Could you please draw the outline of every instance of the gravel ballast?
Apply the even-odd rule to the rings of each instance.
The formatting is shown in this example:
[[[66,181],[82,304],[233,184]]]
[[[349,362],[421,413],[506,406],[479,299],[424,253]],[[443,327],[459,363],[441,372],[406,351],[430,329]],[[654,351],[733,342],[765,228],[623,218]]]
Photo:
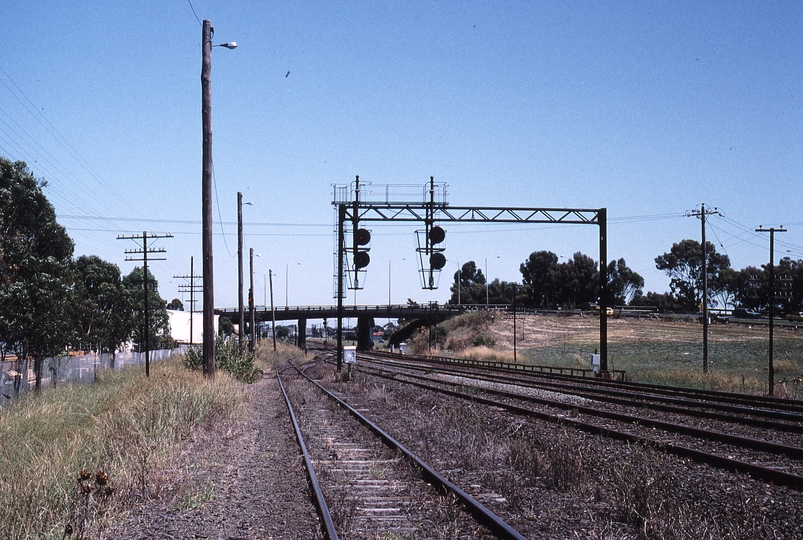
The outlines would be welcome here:
[[[248,411],[244,418],[194,434],[191,440],[181,449],[179,459],[174,469],[158,473],[164,480],[151,487],[152,496],[132,508],[129,514],[102,532],[100,538],[122,540],[209,538],[214,539],[321,539],[317,516],[309,497],[303,462],[275,376],[266,374],[262,380],[246,389],[250,395]]]

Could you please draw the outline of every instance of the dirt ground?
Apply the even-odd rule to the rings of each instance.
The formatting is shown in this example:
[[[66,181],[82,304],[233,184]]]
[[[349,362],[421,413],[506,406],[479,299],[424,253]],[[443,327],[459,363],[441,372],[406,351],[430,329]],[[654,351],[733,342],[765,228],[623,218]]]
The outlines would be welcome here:
[[[266,374],[261,381],[248,387],[251,398],[249,414],[246,418],[199,432],[182,448],[178,462],[172,470],[159,472],[160,481],[151,484],[151,498],[142,501],[110,527],[93,537],[121,540],[209,538],[214,539],[321,539],[317,516],[308,494],[306,475],[291,423],[275,376]]]

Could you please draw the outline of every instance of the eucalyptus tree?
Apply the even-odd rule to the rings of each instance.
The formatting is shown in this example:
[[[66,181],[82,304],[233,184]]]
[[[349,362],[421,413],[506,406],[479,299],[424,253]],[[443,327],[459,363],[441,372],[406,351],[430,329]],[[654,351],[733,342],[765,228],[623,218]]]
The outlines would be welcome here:
[[[76,344],[88,344],[104,353],[113,353],[125,342],[130,339],[135,323],[133,312],[133,301],[135,292],[128,289],[123,283],[119,267],[96,256],[80,256],[73,264],[74,291],[73,318]]]
[[[57,223],[54,208],[43,193],[46,182],[35,178],[23,161],[13,162],[0,157],[0,340],[5,350],[13,351],[19,359],[21,373],[27,373],[29,359],[33,360],[37,390],[41,385],[43,360],[64,350],[70,337],[71,262],[74,246],[65,229]]]
[[[145,315],[146,311],[145,288],[143,267],[136,267],[132,272],[123,278],[123,284],[130,296],[133,308],[133,326],[131,337],[136,348],[140,351],[144,351],[146,340],[150,349],[173,346],[170,334],[169,318],[166,309],[167,302],[158,295],[158,284],[152,273],[148,269],[147,278],[147,329],[145,323],[146,319]]]
[[[554,304],[558,292],[559,278],[558,256],[550,251],[543,250],[530,253],[529,258],[519,265],[522,276],[522,282],[527,301],[531,306],[550,306]]]
[[[693,239],[686,239],[672,245],[670,251],[655,258],[656,268],[665,272],[670,278],[670,286],[671,292],[685,310],[696,311],[703,302],[702,244]],[[727,271],[730,267],[730,261],[727,255],[718,253],[712,243],[706,242],[707,293],[708,297],[706,301],[710,304],[728,285],[728,275]]]
[[[610,262],[607,269],[608,281],[608,293],[609,297],[606,304],[610,306],[615,305],[630,305],[634,298],[641,297],[643,288],[645,283],[643,277],[628,267],[624,258],[621,258]]]
[[[468,261],[462,265],[458,271],[456,271],[453,277],[453,284],[450,289],[452,293],[449,302],[453,304],[484,304],[486,297],[486,278],[481,269],[477,268],[475,261]]]

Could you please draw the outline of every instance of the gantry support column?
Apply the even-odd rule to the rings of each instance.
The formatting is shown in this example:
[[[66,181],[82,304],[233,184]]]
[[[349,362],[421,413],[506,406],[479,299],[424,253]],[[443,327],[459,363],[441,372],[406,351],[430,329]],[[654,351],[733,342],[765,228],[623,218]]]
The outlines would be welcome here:
[[[374,325],[374,321],[373,317],[367,316],[360,316],[358,319],[357,338],[358,336],[357,350],[362,351],[367,351],[371,350],[373,345],[372,340],[372,330]]]
[[[296,343],[298,347],[306,350],[306,332],[307,318],[299,318],[297,322],[297,343]]]

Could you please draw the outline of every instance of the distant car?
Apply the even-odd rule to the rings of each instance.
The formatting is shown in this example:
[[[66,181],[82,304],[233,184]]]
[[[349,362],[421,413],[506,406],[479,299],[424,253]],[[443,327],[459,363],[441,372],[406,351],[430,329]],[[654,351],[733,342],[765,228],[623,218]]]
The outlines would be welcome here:
[[[733,311],[733,317],[747,319],[757,319],[761,318],[761,314],[758,312],[750,310],[743,308],[735,308]]]
[[[614,312],[612,307],[608,306],[607,308],[606,306],[606,315],[609,316],[613,316]],[[591,304],[592,308],[595,312],[599,312],[601,307],[597,304]]]

